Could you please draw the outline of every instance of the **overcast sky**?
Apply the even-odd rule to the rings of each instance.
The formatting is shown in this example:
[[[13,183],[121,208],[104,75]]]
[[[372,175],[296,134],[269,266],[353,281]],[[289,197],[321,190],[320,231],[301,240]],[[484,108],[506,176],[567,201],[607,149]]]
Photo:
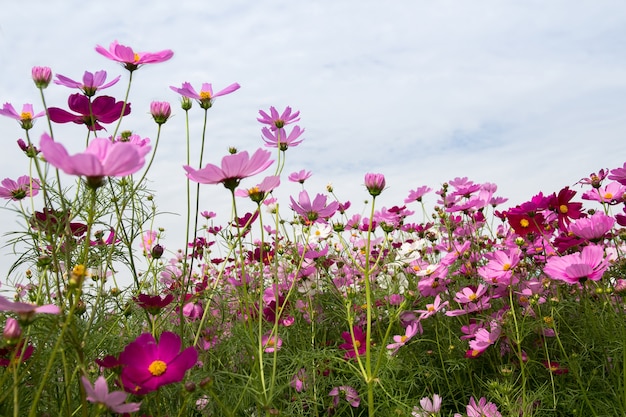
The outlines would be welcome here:
[[[210,113],[206,162],[218,163],[230,145],[251,151],[263,146],[256,112],[272,105],[282,110],[287,104],[302,112],[300,125],[306,129],[304,143],[288,151],[285,174],[302,169],[314,171],[307,188],[311,193],[322,192],[331,181],[339,197],[360,207],[367,195],[362,186],[365,172],[385,173],[389,188],[381,196],[381,205],[400,205],[410,190],[426,184],[436,190],[443,182],[458,176],[499,185],[498,195],[511,199],[506,206],[527,200],[538,192],[551,193],[599,169],[621,167],[626,158],[626,3],[622,1],[539,1],[331,0],[315,1],[245,0],[149,1],[112,0],[99,2],[79,0],[21,2],[4,0],[0,17],[0,102],[41,105],[29,75],[32,65],[49,65],[54,72],[79,80],[84,71],[107,70],[111,77],[122,74],[122,82],[106,92],[122,98],[128,75],[124,69],[94,52],[94,47],[116,41],[140,51],[174,50],[174,59],[162,64],[145,66],[135,72],[131,98],[133,113],[123,126],[145,137],[154,137],[156,129],[147,111],[151,100],[171,101],[176,116],[165,125],[151,181],[161,210],[184,213],[184,113],[179,108],[179,96],[168,88],[188,80],[198,89],[203,82],[211,82],[217,90],[237,81],[243,88],[228,96],[218,98]],[[28,163],[14,143],[22,134],[15,121],[0,117],[0,130],[5,148],[0,154],[0,178],[25,175]],[[203,209],[228,212],[228,194],[223,187],[203,185]],[[57,141],[78,152],[84,143],[85,127],[73,125],[55,132]],[[48,105],[65,108],[69,89],[53,85],[46,91]],[[192,112],[192,136],[199,145],[202,113],[196,106]],[[156,222],[171,230],[184,218],[170,215]],[[15,230],[14,218],[2,213],[1,232]],[[36,144],[45,126],[39,122],[32,131]],[[282,197],[298,190],[286,181]],[[171,250],[183,244],[170,241]]]

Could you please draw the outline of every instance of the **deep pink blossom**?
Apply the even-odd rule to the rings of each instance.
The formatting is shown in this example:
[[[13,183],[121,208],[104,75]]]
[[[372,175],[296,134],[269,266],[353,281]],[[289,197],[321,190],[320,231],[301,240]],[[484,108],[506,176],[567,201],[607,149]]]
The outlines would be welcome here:
[[[74,113],[69,112],[63,109],[55,107],[49,107],[48,112],[50,120],[56,123],[66,123],[85,124],[89,130],[94,131],[103,130],[104,128],[100,123],[108,124],[117,121],[121,117],[130,114],[131,110],[131,105],[122,101],[118,101],[114,98],[109,96],[100,96],[91,101],[89,97],[79,93],[69,95],[68,102],[68,106]]]
[[[282,339],[275,334],[266,333],[262,336],[261,343],[265,353],[272,353],[281,349],[283,343]]]
[[[0,198],[10,199],[8,200],[18,201],[27,197],[32,197],[38,194],[40,187],[39,180],[31,178],[30,176],[20,176],[16,181],[9,178],[2,179],[0,190]]]
[[[0,115],[12,118],[18,121],[23,129],[28,130],[32,128],[34,119],[44,116],[46,113],[43,111],[35,114],[33,108],[32,104],[27,103],[23,105],[21,113],[17,113],[17,112],[11,103],[5,103],[0,111]]]
[[[127,403],[125,402],[128,396],[128,394],[122,391],[117,391],[109,392],[106,379],[102,376],[98,377],[93,386],[87,378],[84,375],[81,379],[86,395],[87,401],[103,407],[115,413],[132,413],[140,410],[140,403]]]
[[[602,246],[589,245],[583,248],[581,252],[576,253],[563,256],[553,256],[549,258],[544,268],[544,272],[553,279],[560,280],[570,284],[574,284],[583,282],[588,279],[594,281],[600,280],[609,265],[608,261],[604,257],[604,250]]]
[[[142,149],[133,143],[127,142],[112,142],[108,139],[100,138],[93,138],[84,152],[70,156],[64,146],[53,141],[49,135],[44,133],[41,138],[40,147],[42,153],[47,162],[69,175],[78,175],[87,177],[87,181],[93,186],[101,185],[102,177],[111,176],[120,177],[130,175],[141,169],[145,162]]]
[[[258,111],[261,117],[257,118],[258,121],[269,126],[272,131],[279,129],[284,128],[284,126],[299,121],[299,111],[292,113],[291,107],[287,106],[283,112],[279,114],[275,107],[271,106],[270,109],[269,114],[262,110]]]
[[[118,76],[106,84],[107,72],[103,70],[92,73],[86,70],[83,76],[82,82],[74,80],[60,74],[57,74],[54,83],[58,85],[62,85],[71,88],[76,88],[82,91],[85,96],[90,97],[94,96],[96,92],[110,87],[116,84],[122,76]]]
[[[196,364],[198,355],[194,347],[189,347],[181,352],[181,339],[177,334],[170,332],[163,332],[157,343],[151,333],[145,333],[141,335],[134,341],[127,345],[119,357],[119,362],[122,366],[121,379],[124,389],[131,394],[142,395],[154,391],[162,386],[181,381],[187,371]]]
[[[347,359],[362,355],[366,352],[366,335],[360,327],[353,327],[354,341],[350,332],[342,332],[341,336],[344,340],[346,342],[338,346],[340,349],[347,350],[343,358]]]
[[[167,49],[155,53],[145,52],[136,52],[130,47],[118,44],[117,40],[111,43],[108,49],[105,48],[99,45],[96,46],[95,50],[102,55],[111,60],[122,63],[126,69],[132,72],[144,64],[165,62],[173,56],[173,51]]]
[[[383,174],[375,173],[366,173],[365,176],[365,186],[367,189],[371,196],[375,197],[381,194],[384,189],[386,185],[386,181]]]
[[[189,82],[184,82],[181,88],[171,86],[169,88],[185,97],[197,100],[203,109],[207,109],[211,107],[215,98],[221,96],[231,93],[239,89],[240,87],[239,83],[234,83],[219,91],[214,93],[211,83],[203,83],[200,92],[196,91]]]

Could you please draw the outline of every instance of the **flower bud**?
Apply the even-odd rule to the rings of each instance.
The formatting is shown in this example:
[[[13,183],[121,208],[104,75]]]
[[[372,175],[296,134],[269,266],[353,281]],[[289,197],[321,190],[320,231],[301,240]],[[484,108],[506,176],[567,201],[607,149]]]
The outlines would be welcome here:
[[[17,342],[20,338],[22,334],[22,330],[17,320],[13,318],[7,317],[5,327],[3,331],[3,338],[10,344],[18,343]]]
[[[151,254],[152,258],[157,259],[161,258],[162,254],[163,256],[164,248],[159,244],[157,244],[153,246],[151,250]]]
[[[182,96],[181,108],[185,111],[191,110],[193,102],[187,97]]]
[[[171,108],[169,103],[165,102],[153,101],[150,106],[150,111],[153,118],[158,125],[162,125],[168,120],[171,115]]]
[[[45,67],[36,66],[32,68],[32,78],[37,88],[43,89],[47,87],[51,82],[52,76],[51,68]]]
[[[365,185],[367,189],[371,196],[375,197],[381,194],[385,187],[386,183],[384,175],[382,174],[367,173],[365,176]]]

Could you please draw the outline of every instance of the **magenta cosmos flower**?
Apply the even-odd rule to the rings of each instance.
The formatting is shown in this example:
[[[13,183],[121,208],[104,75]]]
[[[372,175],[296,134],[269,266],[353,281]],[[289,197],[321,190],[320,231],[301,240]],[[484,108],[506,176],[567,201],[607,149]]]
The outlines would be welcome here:
[[[111,43],[108,49],[105,48],[99,45],[96,46],[95,50],[102,55],[111,60],[124,64],[124,67],[131,72],[137,69],[143,64],[158,63],[169,60],[173,55],[173,51],[168,49],[154,53],[146,52],[136,52],[130,47],[118,44],[117,40]]]
[[[101,376],[96,380],[93,386],[87,378],[84,375],[81,379],[86,395],[87,401],[104,407],[110,411],[120,414],[125,413],[131,413],[139,411],[141,403],[125,403],[128,396],[128,394],[122,391],[117,391],[109,392],[107,382],[105,378]]]
[[[116,176],[120,177],[130,175],[141,169],[145,162],[144,156],[149,147],[142,147],[130,142],[116,142],[103,138],[93,138],[84,152],[70,156],[64,146],[55,142],[49,135],[44,133],[40,142],[40,149],[47,162],[69,175],[85,176],[89,185],[95,188],[102,184],[103,178],[107,176]]]
[[[554,279],[563,281],[569,284],[581,283],[588,279],[594,281],[600,280],[610,263],[604,257],[604,249],[600,246],[591,245],[583,248],[581,252],[563,256],[554,256],[549,258],[544,268],[544,272],[549,276]]]
[[[234,92],[241,87],[238,83],[234,83],[216,93],[213,92],[212,85],[211,83],[203,83],[199,93],[192,87],[190,83],[184,82],[181,88],[170,86],[171,89],[185,97],[197,100],[202,108],[206,110],[212,106],[214,98]]]
[[[69,95],[68,102],[69,109],[77,113],[77,114],[72,113],[56,107],[50,107],[48,110],[50,120],[56,123],[67,123],[72,122],[78,124],[85,124],[91,131],[103,130],[104,128],[100,123],[106,124],[115,122],[123,116],[130,114],[131,110],[130,103],[125,103],[122,101],[116,101],[115,98],[108,96],[101,96],[97,97],[92,101],[86,96],[79,93]]]
[[[134,394],[141,395],[154,391],[162,386],[181,381],[187,371],[196,364],[198,355],[194,347],[189,347],[181,352],[181,340],[177,334],[170,332],[162,332],[158,344],[150,333],[144,333],[126,347],[119,357],[119,362],[122,366],[121,378],[123,386],[126,391]]]
[[[5,103],[0,111],[0,115],[6,116],[14,119],[19,122],[23,129],[28,130],[32,128],[34,119],[44,116],[46,112],[40,112],[35,115],[32,104],[24,104],[21,113],[17,113],[17,112],[11,103]]]
[[[366,333],[359,327],[353,327],[354,341],[350,332],[342,332],[341,336],[344,340],[346,342],[340,345],[339,344],[339,348],[345,350],[344,358],[348,359],[365,354],[366,350]]]
[[[273,162],[270,158],[271,152],[259,149],[250,157],[247,151],[224,156],[221,162],[221,167],[211,164],[207,164],[204,168],[197,170],[189,166],[183,166],[187,173],[187,177],[193,181],[204,184],[217,184],[222,183],[227,189],[234,190],[239,184],[240,180],[257,174],[269,167]]]
[[[91,97],[95,95],[98,90],[105,89],[114,85],[118,82],[121,76],[118,76],[106,84],[107,72],[103,70],[93,73],[86,71],[83,76],[82,82],[74,80],[62,75],[57,74],[54,83],[58,85],[62,85],[71,88],[76,88],[82,91],[85,96]]]
[[[18,201],[27,197],[32,197],[38,194],[40,187],[39,181],[37,179],[33,179],[29,176],[20,176],[16,181],[9,178],[2,179],[0,190],[0,198],[10,199],[8,200]]]
[[[319,219],[325,219],[331,217],[335,212],[339,206],[338,202],[334,201],[327,205],[327,197],[321,194],[317,194],[313,201],[311,201],[307,191],[303,190],[299,194],[297,203],[291,196],[291,208],[308,222],[315,222]]]
[[[273,105],[270,109],[269,114],[262,110],[258,113],[262,116],[256,119],[260,122],[269,125],[271,130],[274,131],[282,128],[286,125],[296,122],[300,120],[298,117],[301,112],[297,111],[292,114],[292,109],[288,105],[280,115]]]

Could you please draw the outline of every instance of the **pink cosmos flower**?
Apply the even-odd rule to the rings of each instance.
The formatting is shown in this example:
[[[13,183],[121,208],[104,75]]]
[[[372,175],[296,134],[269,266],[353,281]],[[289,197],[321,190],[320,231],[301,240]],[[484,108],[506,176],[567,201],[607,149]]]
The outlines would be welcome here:
[[[41,136],[40,147],[42,153],[47,162],[69,175],[85,176],[90,185],[96,187],[101,185],[102,179],[107,176],[115,176],[120,177],[130,175],[141,169],[145,162],[144,155],[145,150],[130,142],[112,142],[108,139],[100,138],[93,138],[84,152],[70,156],[64,146],[53,141],[49,135],[45,133]]]
[[[143,52],[135,52],[132,48],[119,44],[116,40],[111,43],[108,50],[100,45],[96,46],[95,50],[102,55],[111,60],[124,64],[124,67],[131,72],[137,69],[144,64],[165,62],[173,56],[173,51],[167,49],[155,53]]]
[[[486,398],[482,397],[477,404],[475,398],[471,396],[469,403],[466,408],[466,412],[468,417],[502,417],[501,413],[498,410],[496,405],[490,402],[487,402]]]
[[[156,390],[162,386],[181,381],[187,371],[197,363],[198,354],[194,347],[189,347],[181,352],[181,339],[177,334],[170,332],[162,332],[158,343],[150,333],[145,333],[141,335],[134,341],[127,345],[119,357],[119,362],[123,367],[120,376],[125,391],[138,395],[143,395]]]
[[[292,114],[292,109],[288,105],[285,109],[282,114],[279,114],[275,107],[271,106],[269,114],[262,110],[258,113],[262,116],[256,119],[260,122],[269,125],[271,130],[274,131],[278,129],[284,128],[284,126],[289,124],[294,123],[300,120],[298,117],[301,112],[297,111]]]
[[[187,177],[193,181],[204,184],[217,184],[222,183],[227,189],[234,190],[239,184],[240,180],[257,174],[269,167],[274,161],[270,160],[271,152],[259,149],[250,157],[247,151],[225,156],[222,158],[221,167],[211,164],[207,164],[204,168],[197,170],[189,166],[182,167],[187,171]]]
[[[79,114],[72,113],[60,108],[52,107],[48,108],[48,113],[50,120],[56,123],[67,123],[72,122],[76,124],[85,124],[89,130],[94,131],[105,129],[100,123],[106,124],[115,122],[123,116],[130,114],[131,110],[130,103],[125,103],[122,101],[116,101],[115,98],[108,96],[98,96],[92,102],[88,96],[79,93],[69,95],[68,102],[69,109]],[[122,109],[125,111],[122,115]]]
[[[406,328],[404,335],[394,335],[393,337],[394,343],[388,344],[387,349],[391,350],[391,354],[395,354],[399,348],[403,346],[413,337],[418,333],[419,327],[419,323],[410,323]]]
[[[495,322],[491,324],[491,330],[489,331],[485,328],[478,329],[474,335],[474,340],[469,342],[469,346],[472,351],[471,357],[479,356],[483,352],[490,346],[497,342],[500,337],[501,331],[501,327]]]
[[[265,177],[261,183],[249,189],[239,189],[235,191],[235,195],[241,197],[249,197],[253,202],[259,203],[263,201],[268,194],[280,185],[280,176],[269,176]]]
[[[33,179],[29,176],[21,176],[15,181],[6,177],[1,183],[0,192],[0,198],[10,199],[8,200],[18,201],[27,197],[32,197],[38,194],[40,187],[39,180]]]
[[[442,398],[438,394],[434,394],[431,401],[430,397],[425,397],[420,400],[420,406],[415,406],[411,415],[413,417],[430,417],[439,413],[442,403]]]
[[[610,171],[610,175],[607,177],[610,179],[618,182],[623,185],[626,185],[626,161],[623,166],[624,167],[618,168],[616,168]]]
[[[32,304],[20,302],[13,302],[9,300],[2,296],[0,296],[0,311],[9,311],[17,314],[27,319],[38,313],[47,314],[53,314],[58,315],[61,311],[59,307],[55,305],[51,304],[45,305],[40,306]]]
[[[333,397],[333,406],[336,407],[338,406],[340,400],[340,396],[344,397],[347,402],[353,407],[358,407],[360,403],[360,398],[357,391],[353,387],[349,386],[339,386],[331,389],[329,396]]]
[[[300,144],[303,139],[299,140],[298,139],[305,131],[298,126],[294,126],[292,130],[287,134],[286,130],[283,128],[272,130],[265,127],[261,130],[264,137],[265,145],[272,148],[277,148],[284,152],[290,147],[294,147]]]
[[[9,103],[5,103],[0,111],[0,115],[12,118],[20,122],[21,127],[25,130],[28,130],[32,128],[34,119],[44,116],[47,113],[43,112],[44,111],[35,114],[33,108],[32,104],[24,104],[22,108],[22,112],[18,114],[13,106]]]
[[[302,170],[300,171],[291,173],[288,177],[289,181],[296,182],[303,184],[307,179],[311,177],[312,173],[310,171]]]
[[[299,194],[297,203],[291,196],[291,208],[299,215],[304,218],[307,222],[312,223],[318,221],[318,219],[326,219],[332,216],[336,211],[338,207],[338,202],[334,201],[327,204],[327,197],[318,193],[312,203],[307,191],[303,190]]]
[[[591,200],[598,201],[602,203],[616,204],[620,203],[624,201],[624,197],[626,193],[626,187],[618,182],[611,182],[598,188],[594,188],[586,192],[581,197],[586,200]]]
[[[343,358],[347,359],[362,355],[366,352],[366,335],[361,328],[357,327],[353,327],[354,337],[354,342],[350,332],[342,332],[341,336],[344,340],[346,342],[338,346],[340,349],[347,350]]]
[[[513,281],[513,272],[520,260],[522,254],[520,249],[516,247],[515,248],[503,250],[498,250],[494,252],[485,254],[485,258],[488,260],[488,263],[478,269],[478,273],[485,281],[493,284],[506,286],[516,284]]]
[[[124,403],[129,395],[122,391],[117,391],[109,392],[107,382],[105,378],[101,376],[96,380],[93,386],[87,378],[84,375],[81,379],[86,395],[86,399],[90,402],[103,407],[112,412],[121,414],[124,413],[131,413],[139,411],[141,403]]]
[[[301,368],[292,378],[290,385],[293,388],[298,392],[301,392],[307,389],[307,378],[306,370],[305,368]]]
[[[102,90],[111,87],[117,83],[121,77],[121,75],[106,83],[107,72],[103,70],[93,73],[86,71],[83,76],[82,82],[76,81],[65,76],[57,74],[54,83],[58,85],[62,85],[71,88],[76,88],[82,91],[86,97],[90,97],[94,96],[98,90]]]
[[[13,344],[17,342],[21,338],[22,334],[22,330],[20,325],[18,321],[11,317],[7,317],[4,329],[3,328],[2,336],[9,344]]]
[[[563,281],[569,284],[581,283],[588,279],[593,281],[597,281],[601,279],[603,274],[609,266],[609,262],[604,257],[604,250],[602,246],[589,245],[583,248],[581,252],[567,255],[561,257],[557,256],[553,256],[549,258],[544,268],[544,272],[550,277],[554,279]]]
[[[602,238],[612,229],[615,222],[614,218],[599,211],[586,218],[581,218],[577,220],[569,226],[569,231],[579,237],[590,241],[594,241]]]
[[[268,334],[263,335],[261,341],[263,348],[264,348],[264,352],[268,353],[272,353],[281,349],[283,342],[281,338],[274,334]]]
[[[424,195],[433,190],[432,189],[432,188],[426,186],[423,186],[419,187],[415,190],[410,191],[408,196],[404,201],[404,203],[410,203],[414,201],[416,201],[421,202]]]
[[[450,303],[448,301],[442,302],[441,299],[440,294],[437,294],[432,304],[427,304],[425,310],[416,310],[415,313],[420,313],[419,320],[421,320],[432,316],[446,307]]]
[[[214,98],[231,93],[239,89],[240,87],[239,83],[234,83],[221,90],[216,93],[213,92],[212,85],[211,83],[203,83],[199,93],[192,87],[190,83],[184,82],[181,88],[170,86],[171,89],[185,97],[192,99],[196,99],[200,103],[201,108],[206,109],[211,108]]]

